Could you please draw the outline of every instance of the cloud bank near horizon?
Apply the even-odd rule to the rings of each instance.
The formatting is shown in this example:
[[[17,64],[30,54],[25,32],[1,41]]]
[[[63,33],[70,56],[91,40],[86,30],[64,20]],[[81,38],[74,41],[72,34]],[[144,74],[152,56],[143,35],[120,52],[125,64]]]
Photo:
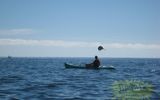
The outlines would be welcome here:
[[[76,41],[56,40],[46,40],[26,39],[12,39],[2,38],[4,39],[0,39],[0,56],[4,56],[13,55],[11,56],[28,57],[92,57],[96,55],[100,56],[101,57],[132,57],[137,58],[135,57],[146,58],[160,58],[160,44],[153,44],[133,43],[108,43],[92,42],[80,41]],[[97,48],[100,45],[102,45],[106,50],[99,52]]]
[[[160,50],[160,44],[151,44],[135,43],[103,43],[103,44],[99,42],[92,42],[76,41],[72,41],[56,40],[35,40],[19,39],[0,39],[0,46],[12,46],[10,45],[15,46],[44,46],[55,47],[53,46],[58,47],[64,47],[69,48],[76,47],[91,48],[95,48],[93,47],[97,48],[100,45],[104,46],[104,48],[122,49],[156,49]]]

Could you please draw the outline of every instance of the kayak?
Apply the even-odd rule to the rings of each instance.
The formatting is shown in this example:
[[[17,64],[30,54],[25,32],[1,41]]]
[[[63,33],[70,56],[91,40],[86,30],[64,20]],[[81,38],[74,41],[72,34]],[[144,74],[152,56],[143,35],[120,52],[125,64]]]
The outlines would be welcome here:
[[[97,68],[89,67],[89,68],[85,66],[87,65],[83,64],[78,64],[80,65],[76,64],[78,65],[69,63],[64,63],[65,68],[69,68],[78,69],[115,69],[114,66],[101,66]]]

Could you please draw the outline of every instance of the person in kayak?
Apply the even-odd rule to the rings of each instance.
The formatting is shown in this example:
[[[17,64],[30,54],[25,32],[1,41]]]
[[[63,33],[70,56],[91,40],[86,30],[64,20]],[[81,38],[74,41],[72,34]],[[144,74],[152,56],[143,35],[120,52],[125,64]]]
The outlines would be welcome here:
[[[95,60],[90,64],[86,64],[86,67],[89,68],[98,68],[100,66],[100,62],[97,55],[96,57],[95,55]]]

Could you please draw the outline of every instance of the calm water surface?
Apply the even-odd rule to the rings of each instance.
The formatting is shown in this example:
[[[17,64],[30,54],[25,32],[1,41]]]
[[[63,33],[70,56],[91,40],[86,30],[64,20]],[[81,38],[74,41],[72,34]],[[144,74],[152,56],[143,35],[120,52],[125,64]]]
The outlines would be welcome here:
[[[120,80],[139,80],[150,83],[154,86],[154,90],[151,99],[160,99],[160,59],[134,59],[122,58],[124,59],[116,58],[101,58],[102,65],[110,65],[114,66],[117,70],[100,70],[78,69],[64,69],[64,62],[68,62],[77,64],[84,63],[82,64],[91,62],[94,58],[10,58],[0,58],[0,100],[57,100],[61,100],[66,99],[70,100],[74,99],[78,100],[107,100],[113,99],[112,85],[115,81]]]

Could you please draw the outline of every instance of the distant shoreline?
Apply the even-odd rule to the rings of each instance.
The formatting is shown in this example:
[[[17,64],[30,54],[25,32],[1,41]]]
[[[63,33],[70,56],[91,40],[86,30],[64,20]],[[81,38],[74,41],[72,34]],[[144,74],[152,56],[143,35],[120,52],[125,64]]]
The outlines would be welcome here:
[[[63,56],[61,57],[44,57],[32,56],[34,57],[28,56],[8,56],[10,57],[6,56],[0,56],[0,58],[94,58],[92,57],[66,57],[68,56],[64,57]],[[105,58],[106,60],[106,58],[111,59],[160,59],[160,58],[156,57],[145,57],[147,58],[143,57],[100,57],[101,59]]]

